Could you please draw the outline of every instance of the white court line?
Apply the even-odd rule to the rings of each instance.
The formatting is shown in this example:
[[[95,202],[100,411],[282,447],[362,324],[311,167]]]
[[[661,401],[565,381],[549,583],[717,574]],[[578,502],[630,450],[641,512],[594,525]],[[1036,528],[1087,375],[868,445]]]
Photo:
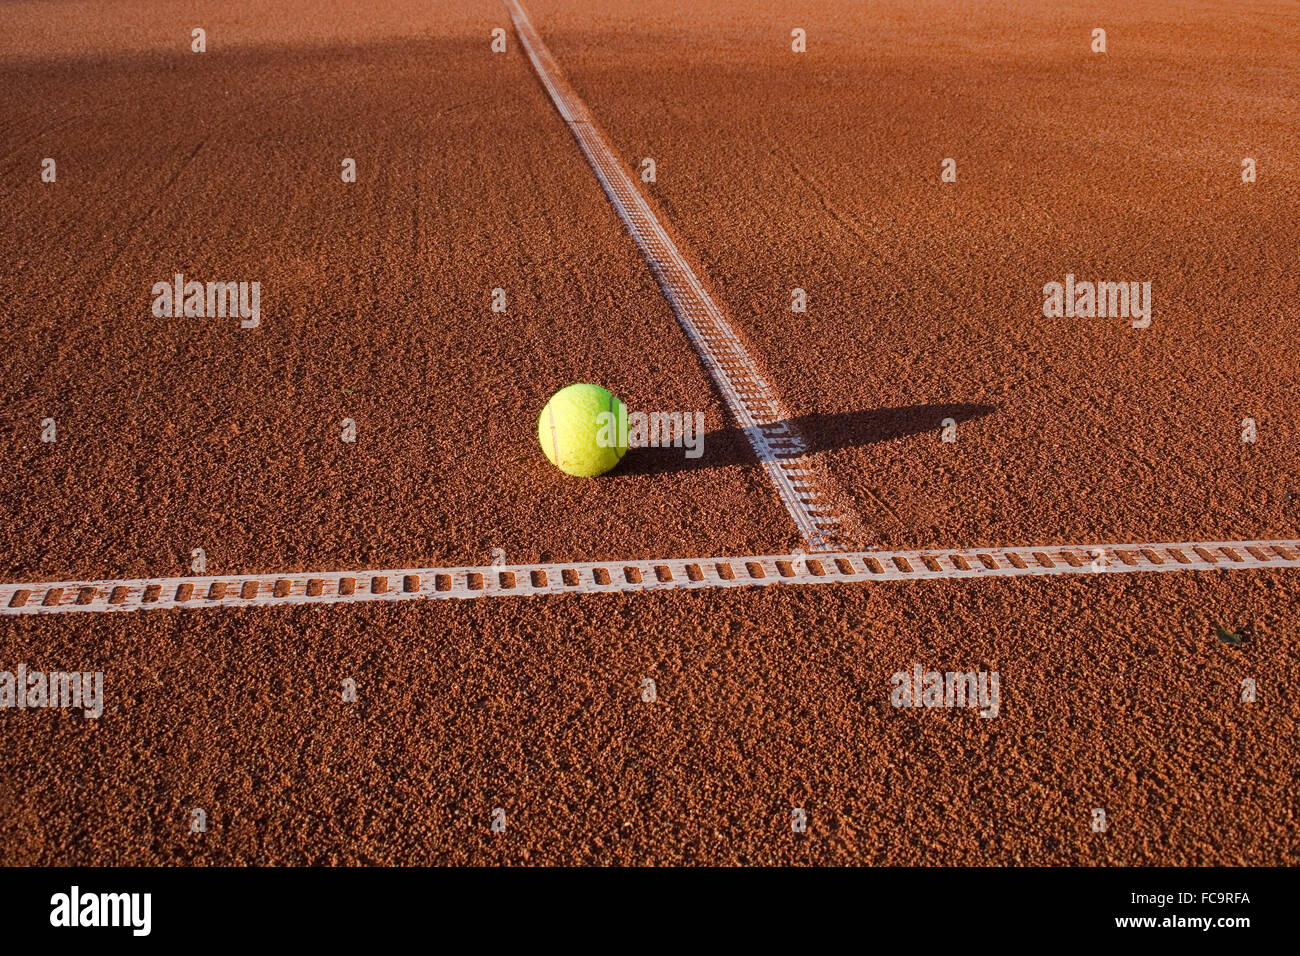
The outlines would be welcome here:
[[[585,104],[569,84],[518,1],[504,0],[521,42],[540,79],[599,180],[607,196],[643,254],[662,291],[755,452],[810,550],[823,551],[833,548],[839,519],[826,493],[828,481],[788,423],[788,413],[718,307],[616,157]]]
[[[763,587],[781,584],[816,584],[1149,572],[1300,568],[1300,540],[1252,541],[912,550],[646,560],[621,560],[526,565],[399,569],[0,584],[0,616],[88,612],[96,613],[187,608],[192,609],[498,597]]]

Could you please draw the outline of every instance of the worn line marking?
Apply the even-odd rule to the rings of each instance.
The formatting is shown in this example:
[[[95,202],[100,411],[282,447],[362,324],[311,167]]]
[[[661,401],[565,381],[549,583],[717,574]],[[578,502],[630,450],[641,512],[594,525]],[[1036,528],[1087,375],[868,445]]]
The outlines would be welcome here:
[[[825,491],[830,484],[787,423],[790,417],[725,318],[616,157],[588,109],[567,81],[518,1],[504,0],[521,42],[538,75],[628,231],[632,235],[675,314],[763,466],[809,549],[822,552],[834,548],[840,520]],[[802,475],[797,487],[792,479]]]
[[[190,608],[221,608],[492,597],[760,587],[782,584],[814,584],[1008,577],[1283,568],[1300,568],[1300,540],[1260,540],[1256,541],[911,550],[629,560],[500,566],[477,566],[0,584],[0,616]]]

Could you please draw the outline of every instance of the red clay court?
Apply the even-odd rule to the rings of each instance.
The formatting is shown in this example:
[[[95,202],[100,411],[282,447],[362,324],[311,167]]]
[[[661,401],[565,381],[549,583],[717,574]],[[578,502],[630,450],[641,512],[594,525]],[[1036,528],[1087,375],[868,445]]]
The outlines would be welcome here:
[[[0,501],[0,864],[851,864],[1296,865],[1300,662],[1300,427],[1296,362],[1300,201],[1300,7],[1293,3],[827,3],[516,0],[442,4],[57,2],[16,1],[0,8],[0,259]],[[636,447],[606,476],[573,479],[547,463],[535,431],[546,399],[569,382],[601,382],[631,408],[703,414],[702,454]],[[4,673],[103,673],[102,715],[6,698]],[[155,289],[184,282],[258,284],[257,316],[158,310]],[[964,674],[998,701],[907,703],[931,672]],[[1052,313],[1053,282],[1070,307]]]

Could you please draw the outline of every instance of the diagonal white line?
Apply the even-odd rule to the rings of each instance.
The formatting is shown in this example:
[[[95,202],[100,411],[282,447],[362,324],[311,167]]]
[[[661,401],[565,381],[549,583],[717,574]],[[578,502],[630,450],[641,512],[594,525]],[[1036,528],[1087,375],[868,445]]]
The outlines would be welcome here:
[[[537,74],[572,133],[610,201],[640,249],[677,318],[755,452],[808,547],[817,552],[833,547],[838,516],[825,504],[814,514],[807,498],[831,499],[815,490],[829,483],[798,441],[790,442],[788,414],[718,307],[613,152],[585,104],[568,83],[518,0],[504,0],[521,42]],[[790,479],[802,474],[805,488],[797,491]]]

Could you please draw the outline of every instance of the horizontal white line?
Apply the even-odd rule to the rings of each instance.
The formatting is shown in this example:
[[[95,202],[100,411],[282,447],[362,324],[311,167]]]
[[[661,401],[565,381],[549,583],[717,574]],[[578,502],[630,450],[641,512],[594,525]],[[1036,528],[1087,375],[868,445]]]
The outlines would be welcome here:
[[[535,564],[531,565],[424,568],[0,584],[0,616],[83,612],[94,613],[157,609],[239,607],[647,591],[889,581],[1266,568],[1300,568],[1300,539],[1206,542],[875,551]]]

